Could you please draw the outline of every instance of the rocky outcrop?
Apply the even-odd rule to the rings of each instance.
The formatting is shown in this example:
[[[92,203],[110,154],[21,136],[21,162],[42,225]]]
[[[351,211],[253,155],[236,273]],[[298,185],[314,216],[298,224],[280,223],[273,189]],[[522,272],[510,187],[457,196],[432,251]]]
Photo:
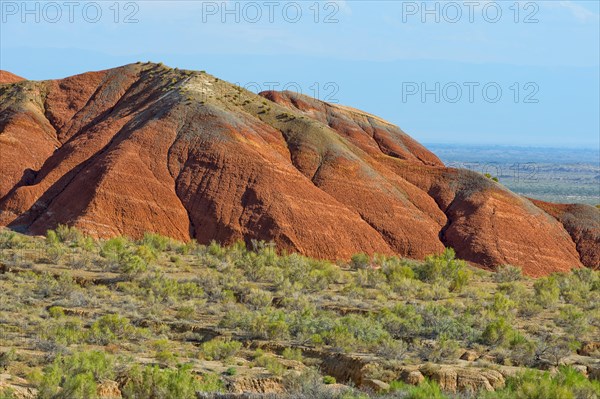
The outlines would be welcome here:
[[[122,398],[122,394],[117,382],[109,380],[106,380],[99,383],[97,387],[96,394],[99,399],[118,399]]]
[[[380,380],[376,379],[364,379],[361,388],[368,391],[377,393],[386,392],[390,389],[390,385]]]
[[[592,356],[600,358],[600,341],[591,341],[589,342],[584,342],[581,347],[577,351],[578,354],[582,356]]]
[[[334,377],[338,382],[345,383],[349,383],[350,382],[356,386],[362,386],[365,379],[365,367],[370,364],[374,360],[372,357],[357,355],[338,353],[333,354],[328,354],[324,356],[320,368],[322,373]]]
[[[588,378],[592,380],[600,381],[600,364],[592,364],[594,365],[589,365],[587,366],[587,370]]]
[[[467,350],[461,355],[460,359],[463,360],[471,362],[476,360],[479,358],[479,354],[473,350]]]
[[[492,391],[503,388],[505,384],[505,380],[503,376],[500,372],[494,370],[480,369],[469,367],[465,367],[446,365],[434,365],[428,364],[419,368],[419,371],[426,377],[438,383],[443,390],[450,392],[475,392],[483,390],[488,391]]]
[[[424,375],[417,369],[406,369],[401,372],[399,376],[401,381],[403,381],[408,384],[414,385],[418,385],[422,383],[425,379]]]
[[[260,376],[252,376],[250,377],[241,377],[233,379],[228,383],[228,392],[235,394],[252,393],[271,394],[280,393],[284,391],[281,378],[277,377],[267,376],[262,377]]]
[[[476,173],[448,168],[433,154],[395,126],[375,116],[351,108],[326,103],[294,93],[266,92],[259,96],[204,73],[178,70],[150,63],[129,65],[111,70],[83,74],[60,80],[37,82],[24,81],[0,86],[0,225],[39,235],[60,223],[73,225],[97,237],[107,237],[121,234],[138,237],[148,230],[183,240],[194,238],[201,243],[259,239],[275,241],[279,248],[319,258],[347,259],[356,252],[391,254],[420,259],[452,245],[460,258],[490,269],[500,264],[517,264],[531,277],[572,269],[600,256],[586,232],[578,233],[527,200]]]
[[[38,393],[36,388],[30,387],[28,382],[24,379],[6,374],[0,374],[0,397],[6,397],[16,399],[32,399],[36,398]]]

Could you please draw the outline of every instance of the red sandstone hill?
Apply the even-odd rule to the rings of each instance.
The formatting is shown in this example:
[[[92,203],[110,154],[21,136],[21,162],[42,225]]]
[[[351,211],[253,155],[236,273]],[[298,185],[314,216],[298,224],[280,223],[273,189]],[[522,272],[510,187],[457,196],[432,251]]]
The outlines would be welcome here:
[[[20,77],[9,72],[4,70],[0,70],[0,84],[6,84],[13,83],[25,80],[24,78]]]
[[[79,75],[60,80],[37,82],[26,81],[0,85],[0,224],[38,235],[60,223],[74,225],[100,238],[120,234],[138,237],[148,230],[181,239],[196,238],[199,242],[262,239],[275,241],[280,248],[320,258],[347,258],[357,252],[396,254],[417,259],[443,250],[445,246],[453,246],[460,257],[487,268],[507,263],[522,267],[526,274],[537,276],[583,266],[597,267],[600,248],[589,239],[598,236],[598,226],[584,221],[600,215],[600,210],[557,214],[474,172],[448,168],[433,154],[395,126],[375,116],[351,108],[328,104],[299,94],[271,92],[254,94],[202,72],[184,71],[147,63]],[[577,228],[581,216],[586,228]]]

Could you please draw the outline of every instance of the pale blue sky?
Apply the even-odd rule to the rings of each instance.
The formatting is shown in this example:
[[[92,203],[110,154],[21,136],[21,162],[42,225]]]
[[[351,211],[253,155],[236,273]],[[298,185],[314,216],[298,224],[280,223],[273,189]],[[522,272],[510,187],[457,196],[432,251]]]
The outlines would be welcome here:
[[[267,89],[270,82],[299,88],[305,93],[332,100],[377,114],[395,123],[422,142],[500,144],[600,148],[600,85],[599,1],[474,1],[471,9],[463,2],[426,2],[430,14],[423,13],[423,1],[321,1],[273,2],[269,7],[265,1],[247,2],[153,1],[119,2],[115,8],[115,1],[81,2],[73,9],[73,22],[69,22],[69,10],[61,0],[48,7],[45,2],[28,2],[27,7],[32,13],[24,14],[21,1],[0,0],[0,67],[30,79],[59,78],[86,71],[108,68],[136,61],[161,61],[173,67],[203,70],[230,81]],[[234,11],[237,3],[240,19],[237,23],[235,14],[223,14],[224,7]],[[125,17],[133,12],[134,23],[125,23]],[[255,24],[249,20],[257,18],[257,8],[263,15]],[[422,88],[434,90],[422,99]],[[101,17],[96,17],[96,7],[102,11]],[[469,100],[469,84],[474,89]],[[495,96],[499,87],[503,95]]]

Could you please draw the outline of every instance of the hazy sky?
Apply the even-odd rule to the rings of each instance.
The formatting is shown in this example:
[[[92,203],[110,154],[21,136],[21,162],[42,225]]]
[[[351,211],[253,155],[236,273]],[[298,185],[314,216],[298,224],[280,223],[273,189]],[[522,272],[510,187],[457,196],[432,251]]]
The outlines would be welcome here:
[[[86,71],[108,68],[136,61],[161,61],[170,66],[206,71],[221,78],[244,85],[254,91],[286,88],[369,111],[392,121],[423,142],[525,145],[600,148],[600,108],[599,1],[594,1],[390,1],[165,1],[29,2],[0,0],[0,67],[30,79],[59,78]]]

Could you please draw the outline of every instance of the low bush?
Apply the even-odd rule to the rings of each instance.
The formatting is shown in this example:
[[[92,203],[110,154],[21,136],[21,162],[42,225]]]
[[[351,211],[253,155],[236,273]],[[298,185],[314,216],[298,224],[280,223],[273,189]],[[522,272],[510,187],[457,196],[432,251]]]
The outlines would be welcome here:
[[[533,285],[536,296],[536,300],[539,304],[545,308],[548,308],[556,305],[559,300],[560,296],[560,288],[558,283],[558,279],[556,275],[551,275],[546,277],[537,279]]]
[[[158,234],[152,233],[145,233],[140,243],[157,251],[162,252],[170,249],[172,244],[172,240],[168,237],[162,236]]]
[[[7,351],[0,352],[0,368],[5,369],[7,369],[10,364],[15,360],[17,359],[17,355],[15,350],[16,349],[12,348]]]
[[[0,249],[18,249],[23,248],[27,246],[27,241],[26,237],[15,232],[11,231],[0,231]]]
[[[417,268],[417,275],[420,280],[432,284],[444,284],[451,292],[459,292],[469,281],[472,275],[471,271],[469,270],[466,262],[456,259],[454,250],[451,248],[447,248],[441,255],[436,255],[427,257],[424,263]]]
[[[560,310],[556,320],[557,324],[565,328],[567,332],[575,336],[581,336],[585,334],[589,327],[588,320],[586,313],[580,309],[573,305],[568,304],[562,307]]]
[[[83,352],[76,353],[70,356],[57,356],[51,364],[43,369],[43,373],[38,384],[38,399],[87,398],[93,399],[97,397],[97,383],[105,379],[112,379],[115,377],[114,372],[114,360],[103,352],[97,351]]]
[[[123,237],[116,237],[106,241],[102,243],[100,251],[100,255],[108,260],[113,266],[121,264],[128,252],[129,241]]]
[[[106,345],[113,342],[117,342],[121,340],[135,340],[146,333],[144,330],[134,327],[127,318],[121,316],[116,314],[109,314],[101,317],[92,324],[87,335],[87,339],[90,343],[94,343],[102,345]]]
[[[84,236],[82,232],[77,229],[77,228],[61,224],[59,224],[56,229],[56,234],[61,243],[67,243],[73,246],[77,246],[84,241]]]
[[[206,342],[201,345],[200,353],[201,357],[207,360],[224,360],[232,357],[236,355],[243,345],[237,341],[224,340],[218,339],[213,339],[213,340]]]
[[[378,348],[376,353],[380,356],[386,359],[393,360],[403,360],[408,352],[409,348],[407,343],[401,340],[396,340],[389,338],[382,341]]]
[[[53,319],[41,325],[38,334],[39,339],[45,340],[57,344],[67,346],[83,342],[85,339],[85,332],[82,321],[76,318],[68,317],[70,318],[65,318]]]
[[[290,360],[294,360],[300,362],[302,362],[303,358],[301,349],[296,348],[285,348],[282,353],[282,357],[285,359]]]
[[[600,395],[600,382],[588,379],[575,369],[568,367],[561,366],[555,375],[545,372],[530,370],[507,379],[505,388],[495,392],[481,393],[480,395],[482,399],[580,399],[595,398]]]
[[[508,346],[512,340],[518,337],[518,333],[509,322],[503,317],[498,317],[487,324],[482,334],[481,339],[482,343],[493,346]]]
[[[328,375],[325,375],[322,380],[324,384],[336,384],[336,378]]]
[[[560,365],[561,360],[573,353],[577,346],[577,342],[569,340],[567,337],[554,335],[550,333],[545,332],[536,340],[535,355],[536,363],[541,364],[545,363],[556,366]]]
[[[351,257],[351,260],[349,264],[350,267],[355,270],[365,269],[371,266],[371,261],[370,257],[366,254],[364,253],[357,253]]]
[[[494,281],[498,283],[514,282],[522,279],[523,277],[521,268],[510,265],[500,265],[496,270],[493,276]]]
[[[450,399],[450,396],[446,396],[442,391],[439,385],[435,382],[429,380],[425,380],[417,386],[409,385],[399,381],[393,381],[390,385],[390,390],[396,394],[392,398],[417,399]]]
[[[201,379],[197,379],[191,371],[191,366],[187,365],[180,366],[175,369],[161,369],[157,366],[142,366],[136,365],[131,368],[127,374],[128,379],[122,390],[123,399],[137,399],[141,398],[164,399],[178,398],[179,399],[195,399],[198,391],[213,392],[219,392],[223,391],[223,383],[217,375],[211,374],[204,375]]]
[[[145,291],[143,294],[145,299],[154,302],[176,302],[181,300],[202,299],[205,297],[204,290],[195,281],[180,281],[170,278],[158,273],[156,273],[140,279],[139,286]]]
[[[423,319],[422,315],[418,313],[415,307],[411,305],[398,304],[392,308],[384,308],[377,316],[380,322],[389,333],[394,337],[398,338],[411,339],[420,335],[423,324]]]
[[[440,362],[448,360],[456,360],[459,354],[460,346],[458,342],[450,337],[446,334],[442,332],[434,342],[422,346],[420,350],[420,354],[423,359],[432,362]]]
[[[283,375],[285,368],[274,356],[267,354],[260,350],[257,350],[254,355],[253,363],[255,366],[262,367],[266,369],[271,373],[277,376]]]

